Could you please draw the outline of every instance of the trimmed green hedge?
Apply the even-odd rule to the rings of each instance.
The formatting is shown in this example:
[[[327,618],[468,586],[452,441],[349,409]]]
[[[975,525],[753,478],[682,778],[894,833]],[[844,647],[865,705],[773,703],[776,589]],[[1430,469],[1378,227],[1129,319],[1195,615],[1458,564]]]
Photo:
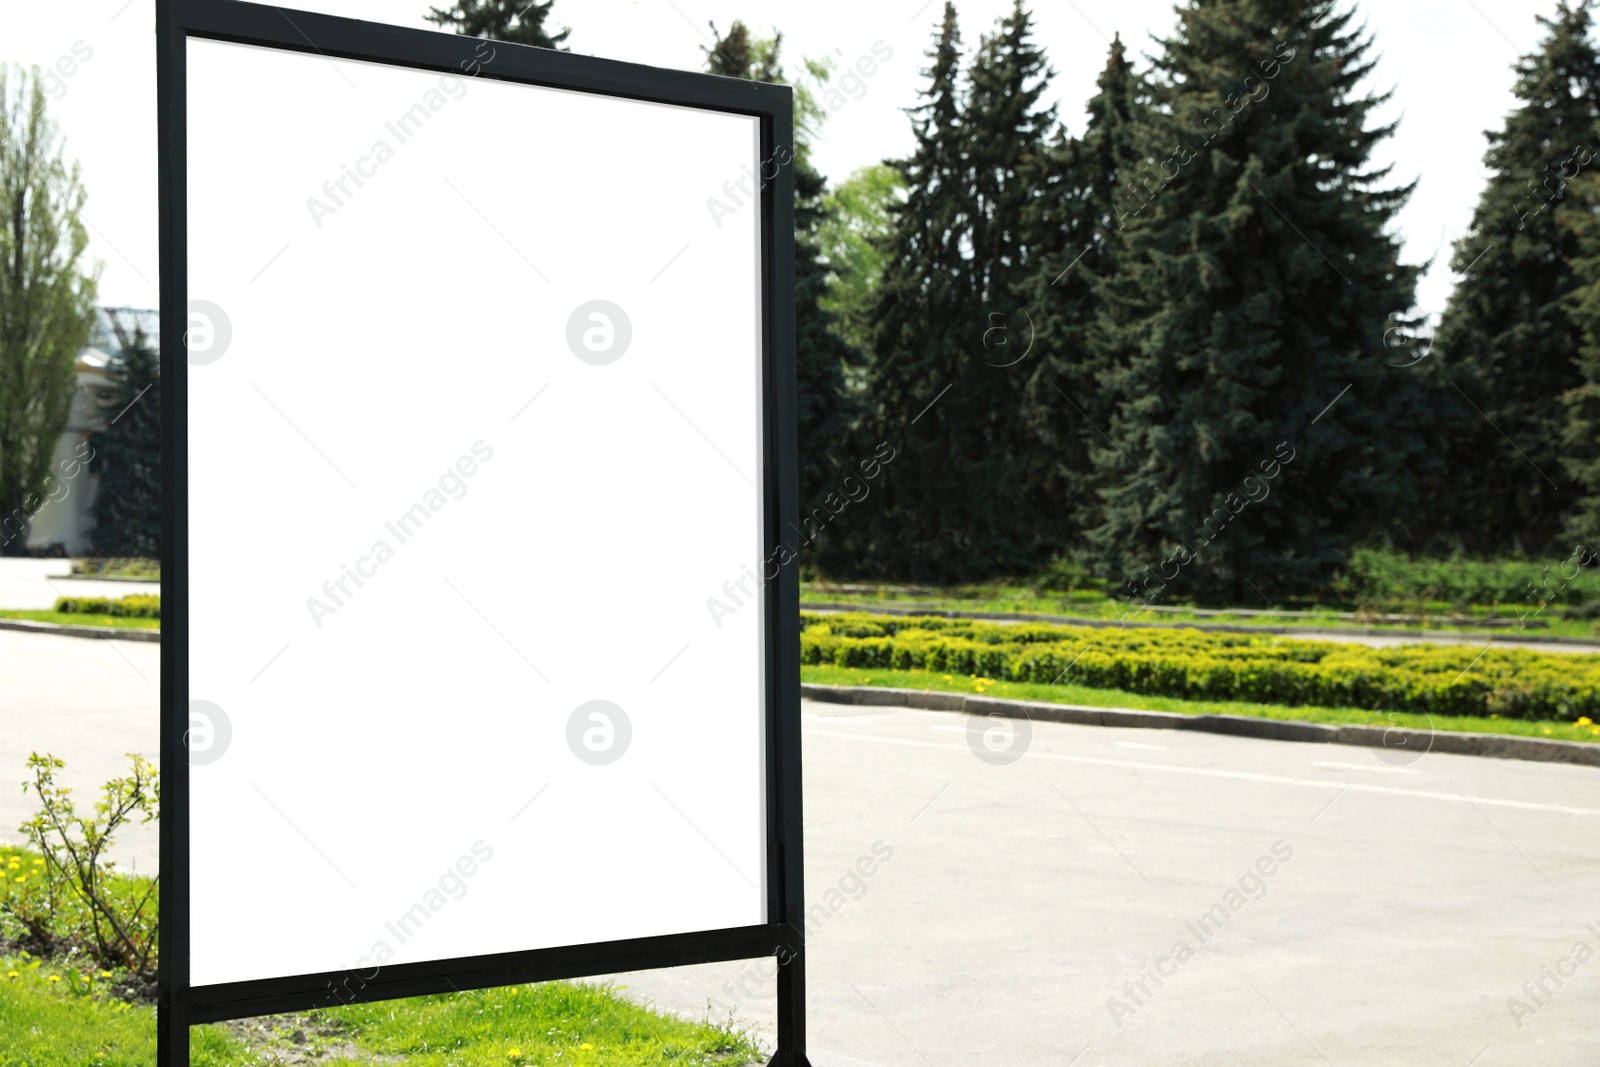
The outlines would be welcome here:
[[[132,595],[118,599],[99,597],[60,597],[56,602],[54,610],[61,613],[100,615],[123,617],[160,619],[160,595]]]
[[[1011,681],[1068,684],[1190,699],[1237,700],[1440,714],[1573,721],[1581,717],[1600,718],[1600,655],[1549,654],[1519,649],[1417,644],[1380,648],[1333,642],[1176,629],[1011,625],[931,617],[886,617],[867,614],[825,615],[802,613],[802,663],[970,674]]]

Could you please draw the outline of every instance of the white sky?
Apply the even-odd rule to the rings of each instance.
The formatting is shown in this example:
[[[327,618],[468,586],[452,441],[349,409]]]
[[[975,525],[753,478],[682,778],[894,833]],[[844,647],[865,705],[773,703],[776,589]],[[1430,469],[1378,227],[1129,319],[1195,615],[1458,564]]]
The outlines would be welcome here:
[[[1385,117],[1403,118],[1397,137],[1382,150],[1398,181],[1420,178],[1418,192],[1399,221],[1408,261],[1440,260],[1422,281],[1418,303],[1434,315],[1442,309],[1453,281],[1447,266],[1449,243],[1464,232],[1483,184],[1484,129],[1498,126],[1513,103],[1511,64],[1538,41],[1534,14],[1553,11],[1556,0],[1363,0],[1358,4],[1383,53],[1373,85],[1397,90]],[[156,307],[158,269],[153,0],[0,0],[0,60],[50,67],[80,43],[93,54],[57,87],[51,108],[68,139],[68,154],[82,162],[93,255],[103,261],[102,303]],[[910,124],[901,109],[914,103],[942,0],[777,0],[556,0],[554,22],[574,27],[568,44],[574,51],[668,67],[700,69],[709,19],[724,29],[737,17],[761,30],[775,26],[785,34],[784,54],[792,71],[803,56],[833,55],[846,67],[881,42],[894,54],[829,121],[815,158],[830,178],[841,179],[858,166],[907,152]],[[1112,34],[1119,31],[1136,56],[1151,52],[1150,35],[1169,33],[1175,21],[1172,0],[1034,0],[1037,32],[1057,73],[1053,86],[1069,128],[1078,133]],[[425,0],[296,0],[296,7],[399,24],[424,26]],[[1010,7],[1011,0],[957,0],[967,48]],[[674,160],[639,160],[640,168],[671,167]]]

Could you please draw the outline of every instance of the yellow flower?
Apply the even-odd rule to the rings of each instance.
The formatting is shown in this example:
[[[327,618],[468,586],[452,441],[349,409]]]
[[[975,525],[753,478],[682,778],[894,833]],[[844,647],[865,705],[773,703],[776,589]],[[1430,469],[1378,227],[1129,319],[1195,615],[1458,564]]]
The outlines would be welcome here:
[[[1576,720],[1576,725],[1581,726],[1587,726],[1592,725],[1592,720],[1586,716]]]
[[[590,1043],[581,1043],[579,1047],[582,1050],[593,1050],[595,1046]]]
[[[507,1055],[512,1058],[519,1057],[523,1054],[520,1048],[513,1048],[508,1051]]]
[[[99,973],[99,977],[104,978],[109,978],[113,977],[112,972],[108,971],[103,971]]]
[[[48,981],[54,983],[62,981],[59,975],[52,975],[48,977]]]
[[[19,875],[12,880],[16,883],[22,883],[26,881],[26,875]]]
[[[44,860],[41,858],[37,858],[32,861],[34,866],[41,866],[44,864]]]
[[[19,972],[13,970],[9,971],[7,975],[8,979],[14,979],[19,977]]]

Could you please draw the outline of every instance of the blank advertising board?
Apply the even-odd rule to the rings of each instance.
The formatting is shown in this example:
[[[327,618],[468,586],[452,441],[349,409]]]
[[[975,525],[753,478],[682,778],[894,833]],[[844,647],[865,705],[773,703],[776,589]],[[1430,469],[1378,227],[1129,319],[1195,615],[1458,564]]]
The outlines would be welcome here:
[[[164,450],[168,502],[163,697],[163,1063],[182,1062],[190,1022],[467,987],[706,960],[778,955],[787,1055],[800,1057],[798,683],[793,642],[796,589],[779,530],[794,507],[790,101],[787,89],[219,0],[170,0],[161,6]]]

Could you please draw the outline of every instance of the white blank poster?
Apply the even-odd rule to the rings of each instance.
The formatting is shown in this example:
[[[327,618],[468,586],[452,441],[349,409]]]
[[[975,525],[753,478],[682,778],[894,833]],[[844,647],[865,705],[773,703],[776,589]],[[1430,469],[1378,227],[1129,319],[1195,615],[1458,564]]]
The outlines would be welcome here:
[[[761,444],[758,121],[749,117],[194,39],[187,49],[188,342],[192,985],[388,965],[765,923]]]

